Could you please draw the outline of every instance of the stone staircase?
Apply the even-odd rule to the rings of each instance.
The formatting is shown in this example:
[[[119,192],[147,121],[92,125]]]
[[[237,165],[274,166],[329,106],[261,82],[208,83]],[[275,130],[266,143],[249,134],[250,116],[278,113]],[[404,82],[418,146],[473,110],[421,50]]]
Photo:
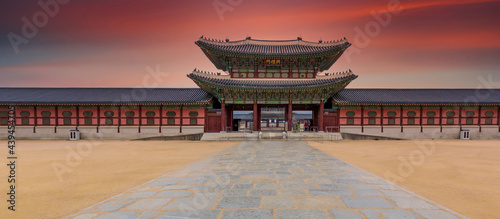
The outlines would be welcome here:
[[[266,140],[281,140],[286,139],[287,136],[285,132],[259,132],[259,139]]]
[[[307,140],[314,141],[338,141],[343,139],[340,133],[313,132],[256,132],[249,133],[241,132],[225,132],[221,133],[204,133],[200,141],[241,141],[264,140],[270,140],[285,141],[289,140],[302,141],[302,140],[307,141]]]

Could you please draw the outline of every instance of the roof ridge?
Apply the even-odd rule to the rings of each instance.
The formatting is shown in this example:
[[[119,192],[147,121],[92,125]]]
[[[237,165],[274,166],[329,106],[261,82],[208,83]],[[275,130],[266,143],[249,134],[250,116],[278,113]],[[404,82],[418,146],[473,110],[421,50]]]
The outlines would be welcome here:
[[[345,90],[500,90],[500,88],[490,89],[485,89],[467,88],[345,88]]]
[[[153,89],[164,90],[171,90],[190,89],[194,89],[192,90],[198,89],[202,89],[200,88],[171,88],[151,87],[0,87],[0,89],[106,89],[110,90],[117,89],[150,89],[155,90]]]
[[[282,45],[303,45],[323,47],[330,46],[339,45],[348,42],[347,38],[339,39],[340,40],[325,41],[319,40],[318,42],[306,41],[299,37],[293,40],[267,40],[253,39],[249,37],[243,40],[229,41],[229,39],[223,40],[214,39],[208,38],[201,36],[197,42],[203,42],[218,45],[224,45],[228,46],[239,45],[274,45],[278,46]]]

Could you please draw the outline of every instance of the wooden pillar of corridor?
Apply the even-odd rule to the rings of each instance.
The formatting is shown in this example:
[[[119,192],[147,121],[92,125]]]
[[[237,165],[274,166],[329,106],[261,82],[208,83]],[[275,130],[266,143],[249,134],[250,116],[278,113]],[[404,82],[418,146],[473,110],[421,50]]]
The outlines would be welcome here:
[[[259,123],[258,116],[258,107],[257,102],[254,102],[253,107],[253,131],[258,131],[258,121]]]
[[[323,121],[324,115],[324,101],[322,100],[319,106],[318,119],[319,120],[318,123],[318,131],[324,131]]]
[[[230,127],[229,131],[233,131],[233,105],[231,105],[226,107],[226,111],[228,116],[227,125],[227,127]]]
[[[287,112],[288,127],[288,131],[292,131],[292,121],[293,113],[292,104],[293,103],[289,102]]]
[[[226,107],[224,101],[222,101],[221,104],[221,131],[226,131],[226,117],[227,119],[226,112]]]

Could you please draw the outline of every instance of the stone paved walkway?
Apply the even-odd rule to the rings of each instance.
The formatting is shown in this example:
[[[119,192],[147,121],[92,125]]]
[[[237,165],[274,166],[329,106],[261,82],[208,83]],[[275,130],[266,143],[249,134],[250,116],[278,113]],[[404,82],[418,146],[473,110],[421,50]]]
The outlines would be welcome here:
[[[242,143],[230,149],[220,153],[206,160],[168,174],[90,208],[70,217],[77,218],[233,218],[404,218],[465,218],[457,213],[444,209],[365,171],[322,152],[302,142],[257,141]]]

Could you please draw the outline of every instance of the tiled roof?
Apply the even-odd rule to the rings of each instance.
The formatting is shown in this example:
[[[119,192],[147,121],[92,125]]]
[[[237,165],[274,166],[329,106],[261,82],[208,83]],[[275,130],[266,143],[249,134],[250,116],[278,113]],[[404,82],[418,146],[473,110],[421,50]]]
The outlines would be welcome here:
[[[333,96],[333,100],[341,104],[500,104],[500,89],[485,89],[481,90],[473,89],[344,89]]]
[[[0,104],[134,104],[157,103],[207,103],[213,96],[198,88],[0,88]],[[332,97],[338,104],[500,104],[500,89],[484,89],[480,90],[474,89],[344,89]],[[214,77],[205,77],[206,80],[226,86],[239,86],[253,88],[292,88],[312,86],[319,86],[334,83],[356,75],[351,74],[347,76],[334,77],[322,79],[268,80],[228,79],[222,79]]]
[[[358,77],[350,72],[342,74],[327,76],[319,76],[315,79],[235,79],[231,78],[227,75],[214,75],[197,72],[196,71],[187,75],[196,82],[198,81],[224,87],[247,88],[278,89],[283,88],[287,89],[292,88],[302,88],[323,86],[348,81],[353,80]]]
[[[260,40],[256,40],[248,38],[246,40],[234,41],[224,41],[201,38],[195,42],[198,46],[209,48],[224,52],[240,54],[263,55],[274,56],[302,55],[323,53],[332,51],[336,52],[347,49],[351,45],[345,38],[339,41],[323,42],[313,42],[303,41],[302,39],[281,41]]]
[[[40,104],[44,103],[65,104],[89,104],[93,103],[100,104],[127,104],[158,103],[207,103],[213,96],[198,88],[0,88],[0,104]]]

